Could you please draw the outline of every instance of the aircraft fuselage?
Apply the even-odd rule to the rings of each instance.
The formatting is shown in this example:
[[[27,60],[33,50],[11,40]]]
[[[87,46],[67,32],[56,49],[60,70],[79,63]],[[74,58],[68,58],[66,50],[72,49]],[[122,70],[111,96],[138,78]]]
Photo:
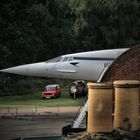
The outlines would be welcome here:
[[[99,79],[103,71],[109,67],[118,57],[128,49],[114,49],[110,50],[106,50],[94,51],[78,53],[73,54],[63,55],[59,57],[43,62],[30,64],[19,66],[1,70],[1,72],[5,72],[10,73],[23,75],[34,76],[47,77],[54,78],[73,79],[93,80],[96,81]]]

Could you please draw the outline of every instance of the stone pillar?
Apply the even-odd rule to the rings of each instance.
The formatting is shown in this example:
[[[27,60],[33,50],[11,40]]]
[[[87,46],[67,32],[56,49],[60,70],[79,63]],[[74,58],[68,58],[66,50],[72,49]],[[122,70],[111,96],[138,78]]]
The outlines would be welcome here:
[[[139,81],[129,80],[119,80],[114,82],[115,90],[115,104],[114,121],[114,128],[116,129],[118,128],[126,130],[138,130],[139,128],[139,89],[140,83]]]
[[[88,120],[87,131],[90,132],[108,132],[112,131],[112,95],[113,91],[112,84],[110,83],[89,83],[87,84],[88,86]]]

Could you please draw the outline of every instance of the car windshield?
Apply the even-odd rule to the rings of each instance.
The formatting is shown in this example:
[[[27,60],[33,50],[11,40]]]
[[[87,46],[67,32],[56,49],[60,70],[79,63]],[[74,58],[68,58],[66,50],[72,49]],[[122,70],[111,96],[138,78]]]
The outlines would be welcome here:
[[[50,86],[46,86],[46,88],[45,86],[46,90],[55,90],[56,88],[56,86],[52,86],[54,85]]]

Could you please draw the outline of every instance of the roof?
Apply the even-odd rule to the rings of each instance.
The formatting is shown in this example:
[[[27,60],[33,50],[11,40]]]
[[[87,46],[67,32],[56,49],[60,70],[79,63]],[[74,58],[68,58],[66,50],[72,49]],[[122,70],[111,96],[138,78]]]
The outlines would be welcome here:
[[[137,45],[133,47],[125,52],[113,62],[111,66],[110,66],[105,74],[102,79],[101,82],[112,82],[116,80],[139,80],[140,82],[140,71],[139,73],[140,67],[140,44],[138,45]]]

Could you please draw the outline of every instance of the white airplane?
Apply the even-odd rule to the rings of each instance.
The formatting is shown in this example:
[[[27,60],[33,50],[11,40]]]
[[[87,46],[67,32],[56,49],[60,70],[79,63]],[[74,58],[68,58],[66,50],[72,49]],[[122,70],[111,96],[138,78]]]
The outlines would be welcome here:
[[[72,79],[76,80],[76,79],[80,80],[80,79],[92,81],[100,81],[106,71],[111,64],[122,54],[126,51],[128,50],[128,48],[125,48],[121,49],[115,49],[105,50],[93,51],[78,53],[63,55],[58,57],[44,62],[28,64],[14,67],[0,70],[2,72],[17,74],[22,75],[33,76],[46,77],[55,78]]]

